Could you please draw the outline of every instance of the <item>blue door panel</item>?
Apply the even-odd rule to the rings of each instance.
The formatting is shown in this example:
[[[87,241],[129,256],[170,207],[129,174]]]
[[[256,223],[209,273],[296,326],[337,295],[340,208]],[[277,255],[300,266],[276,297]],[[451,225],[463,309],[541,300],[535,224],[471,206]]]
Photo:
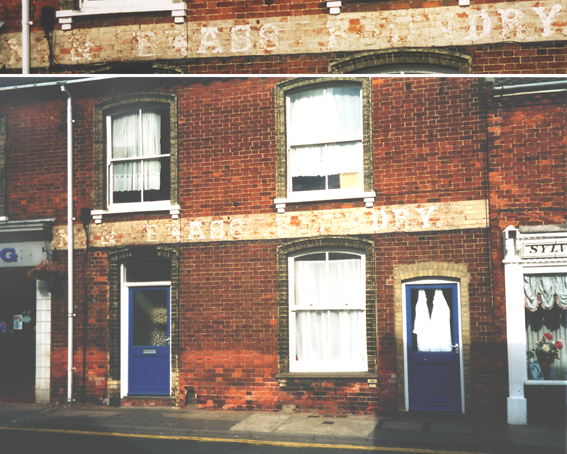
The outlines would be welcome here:
[[[458,297],[456,284],[438,284],[418,285],[406,285],[406,314],[408,378],[408,404],[410,410],[439,411],[462,411],[461,400],[460,349],[455,348],[451,351],[417,351],[416,336],[413,332],[413,328],[417,297],[419,290],[426,290],[430,303],[435,290],[441,290],[451,311],[450,325],[451,329],[451,346],[459,343]]]
[[[170,330],[170,287],[137,287],[129,289],[129,342],[128,395],[170,395],[170,348],[169,344]]]

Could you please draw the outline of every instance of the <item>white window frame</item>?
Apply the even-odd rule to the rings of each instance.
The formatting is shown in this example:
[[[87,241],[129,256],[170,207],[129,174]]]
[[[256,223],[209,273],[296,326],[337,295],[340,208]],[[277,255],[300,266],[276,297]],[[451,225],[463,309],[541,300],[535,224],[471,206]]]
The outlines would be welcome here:
[[[186,15],[187,6],[186,2],[175,2],[172,0],[81,0],[79,10],[62,10],[56,12],[56,17],[58,18],[63,30],[70,30],[72,27],[72,18],[75,17],[95,15],[132,13],[141,12],[148,12],[171,11],[175,23],[183,23]]]
[[[288,256],[289,300],[288,298],[289,322],[289,372],[368,372],[366,317],[366,252],[356,249],[344,248],[316,248],[299,251]],[[360,277],[361,293],[359,304],[343,309],[349,311],[358,310],[362,315],[359,319],[360,325],[358,329],[360,345],[365,350],[361,352],[362,362],[357,362],[324,363],[302,362],[296,360],[296,313],[300,311],[327,311],[327,317],[331,312],[343,310],[332,307],[319,306],[315,309],[295,306],[295,260],[301,256],[325,253],[327,264],[329,260],[329,254],[336,253],[346,253],[359,256],[361,261]]]
[[[117,203],[113,202],[113,179],[112,168],[114,163],[120,161],[120,162],[129,161],[135,162],[140,161],[142,162],[152,160],[166,158],[170,158],[170,166],[171,164],[171,154],[169,153],[148,157],[123,158],[115,159],[112,158],[112,121],[115,116],[122,114],[137,113],[139,117],[139,132],[142,133],[142,112],[147,111],[158,111],[161,109],[139,107],[112,113],[106,116],[106,121],[105,126],[107,133],[107,150],[106,155],[107,161],[106,165],[107,173],[107,211],[116,213],[146,211],[159,211],[170,210],[171,206],[171,199],[156,201],[143,201],[144,188],[141,189],[142,201],[136,202]],[[169,195],[171,191],[171,180],[170,182]],[[168,138],[162,138],[162,140],[168,140]]]
[[[293,201],[307,201],[329,199],[333,200],[344,197],[350,198],[360,196],[364,191],[364,177],[363,162],[360,163],[361,181],[361,186],[358,188],[345,188],[301,191],[293,191],[291,169],[291,165],[288,165],[287,173],[287,188],[288,200]],[[309,91],[347,86],[358,89],[359,95],[359,110],[361,129],[357,136],[335,141],[331,140],[327,142],[309,142],[293,143],[290,136],[291,134],[290,128],[286,128],[287,132],[286,144],[287,152],[287,162],[291,163],[291,151],[292,147],[314,145],[324,145],[326,147],[331,144],[353,142],[360,142],[361,149],[363,146],[363,127],[364,129],[362,101],[363,95],[361,86],[349,84],[337,84],[339,85],[326,86],[322,87],[316,86],[304,91]],[[291,126],[291,96],[294,94],[286,94],[286,124]],[[328,187],[328,174],[325,178]],[[361,153],[361,158],[363,161],[363,153]]]

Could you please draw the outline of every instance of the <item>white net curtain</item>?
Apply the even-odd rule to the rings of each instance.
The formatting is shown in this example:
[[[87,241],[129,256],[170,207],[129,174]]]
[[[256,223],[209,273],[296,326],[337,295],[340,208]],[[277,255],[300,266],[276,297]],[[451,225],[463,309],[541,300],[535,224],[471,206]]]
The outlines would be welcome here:
[[[567,306],[567,274],[558,274],[554,275],[524,275],[524,290],[526,313],[527,350],[534,349],[536,343],[542,338],[545,333],[550,333],[555,341],[560,339],[565,343],[567,336],[566,324]],[[553,362],[552,371],[555,379],[566,379],[567,363],[567,352],[565,348],[560,351],[560,359]]]
[[[289,159],[291,177],[318,177],[332,175],[341,175],[341,187],[360,187],[362,183],[363,154],[362,141],[362,117],[360,88],[346,86],[342,87],[327,87],[298,93],[290,96],[289,133],[290,154]]]
[[[295,348],[295,360],[299,363],[335,369],[348,368],[363,368],[366,362],[365,323],[365,300],[361,258],[357,257],[352,259],[295,261],[295,298],[291,313],[295,318],[296,339]]]
[[[113,167],[113,191],[117,192],[149,190],[160,190],[160,184],[161,162],[157,159],[143,159],[161,155],[161,117],[158,113],[140,111],[132,114],[123,115],[113,118],[112,125],[112,151]],[[119,161],[124,158],[140,158],[139,160],[125,161]]]

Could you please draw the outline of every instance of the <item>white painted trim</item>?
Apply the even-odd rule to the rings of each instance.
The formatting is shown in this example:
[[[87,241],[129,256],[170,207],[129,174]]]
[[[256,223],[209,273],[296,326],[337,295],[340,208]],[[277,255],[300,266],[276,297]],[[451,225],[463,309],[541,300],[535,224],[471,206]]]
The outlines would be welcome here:
[[[338,189],[334,190],[314,191],[305,191],[292,193],[288,193],[288,197],[284,198],[274,199],[274,204],[279,214],[284,212],[287,204],[311,202],[334,201],[360,199],[364,200],[366,207],[372,209],[376,195],[375,191],[369,192],[364,192],[360,190],[353,190]]]
[[[56,12],[56,17],[59,19],[59,23],[64,25],[63,30],[70,30],[73,17],[114,14],[121,14],[145,12],[152,12],[171,11],[175,23],[182,23],[183,19],[186,15],[187,5],[185,2],[162,1],[156,0],[118,1],[100,1],[84,0],[80,10],[61,10]]]
[[[144,213],[153,212],[169,212],[173,220],[179,219],[180,211],[180,205],[172,205],[168,202],[148,202],[144,203],[120,204],[111,205],[107,210],[94,210],[90,212],[97,225],[103,222],[103,216],[114,214]]]
[[[51,294],[45,282],[46,281],[36,281],[36,335],[35,378],[35,403],[50,403],[51,351]]]
[[[524,274],[550,274],[567,273],[567,259],[533,258],[525,258],[522,253],[523,243],[533,244],[535,239],[539,239],[544,243],[549,243],[551,239],[567,237],[567,231],[556,231],[550,225],[549,232],[542,231],[524,232],[509,225],[503,232],[504,254],[504,266],[506,309],[506,327],[508,362],[509,390],[509,396],[507,400],[507,420],[510,425],[528,425],[527,402],[524,392],[524,385],[541,385],[564,386],[567,382],[563,380],[555,382],[551,380],[542,382],[538,381],[528,380],[527,361],[526,353],[527,345],[525,326],[524,286]]]
[[[409,410],[409,394],[408,371],[407,344],[407,319],[406,288],[407,285],[428,285],[443,284],[441,285],[453,284],[457,284],[458,312],[459,346],[460,375],[461,395],[461,412],[465,415],[465,394],[464,371],[464,354],[462,332],[462,310],[461,285],[459,280],[443,279],[419,279],[421,280],[410,281],[402,283],[402,311],[403,333],[404,376],[405,410],[407,413]]]

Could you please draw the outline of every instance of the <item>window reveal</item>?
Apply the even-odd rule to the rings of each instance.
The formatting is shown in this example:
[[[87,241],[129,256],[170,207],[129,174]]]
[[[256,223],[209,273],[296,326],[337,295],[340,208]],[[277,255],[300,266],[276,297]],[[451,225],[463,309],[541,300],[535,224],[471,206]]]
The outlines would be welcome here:
[[[169,141],[161,139],[169,136],[167,128],[168,123],[167,116],[162,112],[143,109],[136,110],[108,117],[109,143],[109,178],[110,186],[109,195],[111,204],[150,202],[169,200],[170,196],[170,157],[167,145]]]
[[[290,258],[293,271],[292,276],[293,281],[290,286],[290,320],[291,324],[290,343],[290,370],[299,372],[318,371],[368,371],[366,349],[364,264],[362,255],[342,252],[320,252]]]
[[[288,97],[288,136],[289,192],[353,189],[361,190],[363,186],[363,156],[361,88],[351,86],[341,86],[339,87],[326,87],[295,93]]]

